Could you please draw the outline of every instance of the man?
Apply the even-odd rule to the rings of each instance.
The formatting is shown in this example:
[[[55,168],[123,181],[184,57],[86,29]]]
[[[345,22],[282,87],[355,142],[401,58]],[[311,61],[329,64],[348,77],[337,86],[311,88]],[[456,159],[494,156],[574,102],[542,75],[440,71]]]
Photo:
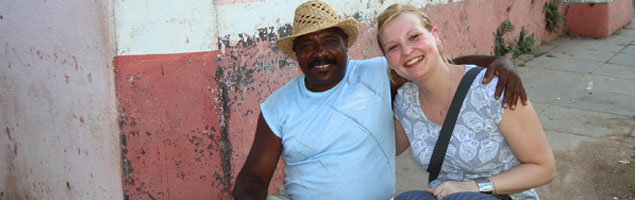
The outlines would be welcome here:
[[[287,55],[296,60],[303,74],[292,80],[270,95],[266,101],[262,104],[254,141],[246,162],[237,178],[233,194],[238,199],[266,199],[269,183],[281,154],[286,163],[284,187],[289,198],[297,199],[390,199],[395,191],[395,144],[390,82],[386,68],[386,60],[382,57],[365,60],[348,60],[347,51],[355,42],[359,33],[358,24],[352,17],[342,21],[326,3],[318,1],[309,1],[299,6],[295,13],[292,35],[278,40],[277,45]]]

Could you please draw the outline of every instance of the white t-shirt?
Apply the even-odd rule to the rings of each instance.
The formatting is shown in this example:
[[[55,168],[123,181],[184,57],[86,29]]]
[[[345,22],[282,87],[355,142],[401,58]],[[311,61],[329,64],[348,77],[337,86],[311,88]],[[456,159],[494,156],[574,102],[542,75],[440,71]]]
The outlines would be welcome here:
[[[382,57],[365,60],[348,60],[345,78],[337,85],[325,92],[314,92],[307,90],[304,81],[305,76],[301,75],[271,94],[261,106],[262,114],[273,133],[282,139],[282,157],[286,163],[285,172],[285,188],[292,199],[390,199],[395,191],[395,148],[393,114],[391,108],[391,101],[389,81],[386,69],[386,60]]]

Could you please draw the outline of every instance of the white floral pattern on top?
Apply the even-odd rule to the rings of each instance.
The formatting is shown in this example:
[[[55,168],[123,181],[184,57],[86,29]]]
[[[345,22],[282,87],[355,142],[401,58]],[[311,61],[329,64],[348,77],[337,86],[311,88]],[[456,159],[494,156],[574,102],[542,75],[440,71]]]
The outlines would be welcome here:
[[[481,84],[485,71],[483,69],[476,77],[472,83],[464,101],[455,125],[442,168],[437,179],[430,183],[430,187],[435,187],[446,181],[465,181],[495,175],[508,170],[520,163],[515,156],[501,134],[499,128],[504,110],[501,105],[501,100],[494,99],[494,94],[498,78],[493,79],[488,85]],[[418,87],[414,82],[408,82],[399,88],[394,104],[394,110],[395,116],[402,125],[411,145],[414,158],[421,168],[427,169],[441,126],[429,120],[422,111],[420,105]],[[514,199],[540,199],[534,189],[509,195]],[[466,72],[475,66],[466,64]]]

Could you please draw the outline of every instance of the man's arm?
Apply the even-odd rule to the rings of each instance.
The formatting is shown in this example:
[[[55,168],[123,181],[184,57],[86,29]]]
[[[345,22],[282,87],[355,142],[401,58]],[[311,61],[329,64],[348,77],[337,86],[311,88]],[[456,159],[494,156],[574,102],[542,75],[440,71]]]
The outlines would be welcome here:
[[[473,64],[481,66],[487,66],[487,70],[483,82],[485,84],[490,82],[495,75],[500,78],[496,87],[495,96],[496,99],[500,98],[502,91],[505,90],[505,94],[503,100],[503,107],[507,108],[508,104],[510,109],[515,109],[519,96],[523,105],[527,105],[527,99],[525,90],[513,64],[507,57],[501,56],[480,56],[473,55],[469,56],[463,56],[452,60],[456,64]]]
[[[393,118],[395,126],[395,132],[396,152],[396,156],[398,156],[408,149],[410,145],[409,141],[406,135],[403,127],[399,121],[395,118]]]
[[[275,169],[281,153],[282,147],[281,139],[274,134],[268,126],[261,113],[258,119],[257,127],[253,143],[245,164],[239,173],[236,180],[233,192],[234,198],[239,200],[246,199],[265,199],[267,196],[267,192],[270,181]]]
[[[402,86],[404,83],[408,82],[408,80],[398,75],[393,69],[389,68],[388,71],[390,78],[391,100],[392,99],[394,102],[394,99],[397,93],[398,88]]]

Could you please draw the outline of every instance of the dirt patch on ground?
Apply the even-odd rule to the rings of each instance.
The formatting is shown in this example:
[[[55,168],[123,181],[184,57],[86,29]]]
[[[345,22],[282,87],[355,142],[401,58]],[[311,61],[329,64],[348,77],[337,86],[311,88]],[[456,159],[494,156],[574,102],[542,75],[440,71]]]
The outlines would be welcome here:
[[[574,151],[560,152],[554,152],[557,169],[557,176],[550,184],[537,188],[542,199],[581,199],[635,200],[635,137],[628,135],[621,136],[612,136],[604,137],[592,142],[583,142]]]

